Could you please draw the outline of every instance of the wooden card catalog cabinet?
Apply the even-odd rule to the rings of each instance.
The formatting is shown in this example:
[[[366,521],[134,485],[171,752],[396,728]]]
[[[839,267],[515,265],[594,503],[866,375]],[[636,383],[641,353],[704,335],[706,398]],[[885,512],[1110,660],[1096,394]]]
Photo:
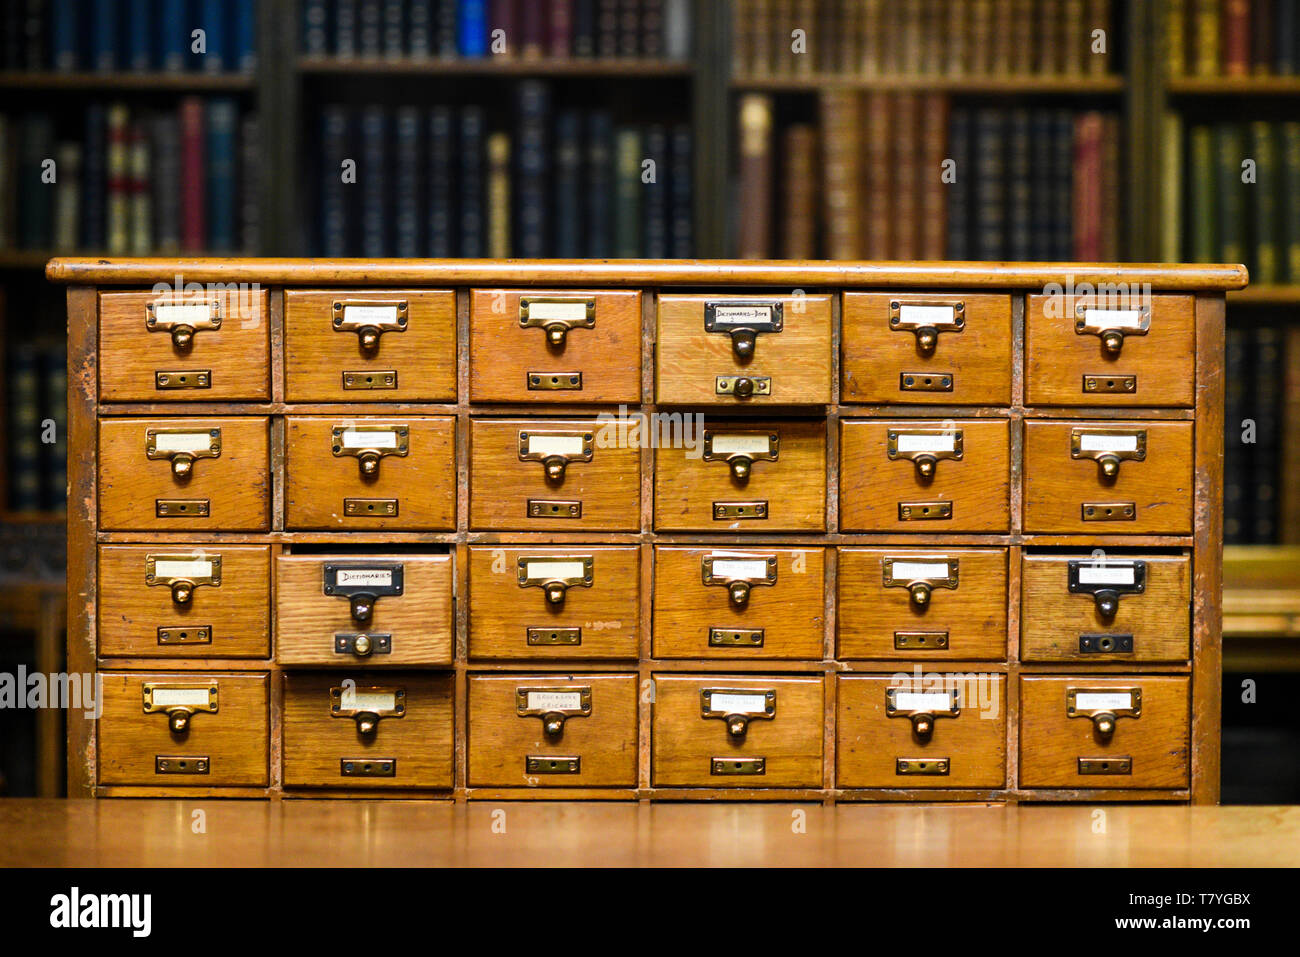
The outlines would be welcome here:
[[[69,288],[69,671],[103,679],[99,720],[68,720],[70,794],[113,796],[323,796],[450,800],[785,800],[823,802],[1217,802],[1219,773],[1221,473],[1225,293],[1246,285],[1243,267],[858,263],[203,260],[54,260],[47,276]]]

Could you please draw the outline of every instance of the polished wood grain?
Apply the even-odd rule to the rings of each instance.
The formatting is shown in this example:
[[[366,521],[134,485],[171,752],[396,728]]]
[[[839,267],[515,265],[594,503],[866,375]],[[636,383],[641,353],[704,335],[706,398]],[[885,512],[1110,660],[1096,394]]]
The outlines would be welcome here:
[[[99,295],[101,368],[100,397],[106,401],[141,400],[164,402],[246,400],[270,399],[270,358],[267,290],[236,288],[211,292],[104,292]],[[196,332],[188,349],[177,348],[169,331],[151,331],[146,324],[148,303],[202,304],[216,301],[221,310],[221,328]],[[155,376],[158,371],[208,371],[211,385],[201,389],[158,389]]]
[[[886,676],[838,676],[837,680],[837,761],[836,784],[839,788],[915,787],[920,788],[1004,787],[1006,783],[1006,681],[1003,675],[927,675],[924,680]],[[890,687],[919,692],[956,688],[961,696],[961,712],[955,717],[935,717],[930,736],[918,736],[908,716],[889,716],[885,696]],[[898,761],[911,759],[948,761],[948,772],[943,775],[899,774]]]
[[[1113,420],[1033,420],[1024,424],[1024,525],[1027,532],[1067,532],[1088,534],[1185,533],[1192,531],[1192,476],[1193,424],[1188,422]],[[1105,480],[1097,462],[1090,458],[1071,458],[1071,432],[1075,429],[1145,429],[1147,440],[1145,460],[1122,460],[1116,478]],[[1133,520],[1084,521],[1082,511],[1085,503],[1135,503],[1137,511]]]
[[[655,529],[661,531],[758,532],[823,531],[826,527],[826,423],[822,420],[761,419],[745,420],[704,418],[693,434],[693,446],[659,447],[655,450]],[[722,459],[706,461],[702,453],[705,434],[724,435],[751,433],[776,437],[779,443],[776,461],[754,460],[744,481],[735,479],[729,463]],[[717,519],[714,515],[715,502],[766,502],[767,513],[764,519]]]
[[[762,787],[817,788],[822,784],[824,686],[822,677],[655,674],[651,748],[652,758],[652,781],[655,786],[700,787],[721,789]],[[776,713],[772,719],[751,720],[743,736],[730,735],[724,719],[701,717],[701,692],[704,688],[754,693],[776,690]],[[711,773],[713,758],[746,759],[765,758],[764,775],[719,776]]]
[[[1084,676],[1022,676],[1020,680],[1020,786],[1028,788],[1184,788],[1188,786],[1190,685],[1188,678],[1180,676],[1125,676],[1110,677]],[[1093,721],[1084,717],[1069,718],[1066,711],[1066,692],[1070,688],[1092,690],[1141,689],[1141,716],[1116,719],[1114,734],[1106,740],[1096,732]],[[1132,758],[1131,775],[1079,775],[1078,758]]]
[[[402,287],[390,289],[285,290],[285,389],[289,402],[334,402],[454,401],[456,397],[456,329],[455,292],[448,290],[423,290]],[[407,303],[407,326],[401,331],[383,331],[373,355],[362,350],[357,332],[334,330],[334,302],[357,303]],[[395,389],[344,389],[344,372],[380,375],[391,371],[396,377]]]
[[[331,555],[279,555],[276,559],[276,661],[283,665],[339,665],[372,667],[451,664],[453,656],[453,563],[450,555],[350,553],[343,544]],[[352,617],[348,598],[324,594],[324,566],[329,562],[364,568],[369,564],[401,563],[403,571],[403,594],[377,597],[369,623],[357,623]],[[374,633],[391,635],[391,651],[387,654],[373,653],[361,660],[334,650],[335,633]]]
[[[1026,310],[1026,396],[1027,404],[1105,407],[1114,406],[1193,406],[1195,339],[1194,300],[1191,296],[1141,294],[1134,288],[1131,299],[1090,296],[1028,296]],[[1118,357],[1105,352],[1099,336],[1075,332],[1076,306],[1082,304],[1121,310],[1137,304],[1150,304],[1150,327],[1146,335],[1126,335]],[[1098,377],[1136,375],[1138,384],[1135,393],[1083,393],[1083,379],[1094,374]]]
[[[939,293],[845,293],[843,297],[842,329],[841,398],[843,402],[1002,406],[1010,404],[1012,351],[1011,295],[969,294],[945,290]],[[914,331],[897,331],[890,327],[890,303],[935,305],[964,304],[965,327],[959,332],[940,332],[935,348],[927,354],[919,349]],[[949,391],[904,390],[900,379],[909,372],[926,376],[951,375],[953,384]]]
[[[630,428],[628,445],[621,447],[614,444],[618,429],[594,419],[546,418],[491,419],[476,418],[470,420],[470,527],[477,530],[628,531],[640,528],[640,452],[635,425]],[[519,433],[523,431],[592,434],[594,445],[591,462],[570,461],[560,482],[549,481],[542,462],[519,460]],[[528,500],[582,502],[581,518],[529,517]]]
[[[562,547],[492,546],[470,546],[468,648],[470,659],[532,660],[603,659],[638,659],[640,637],[640,550],[635,546],[566,546]],[[518,561],[525,558],[572,559],[590,556],[594,560],[591,585],[567,587],[559,604],[549,601],[543,587],[519,585]],[[581,645],[530,645],[527,641],[529,628],[566,628],[581,628]]]
[[[354,413],[367,411],[363,408],[343,410],[336,416],[285,416],[285,487],[286,527],[293,529],[331,529],[452,530],[456,522],[455,464],[456,460],[455,418],[443,416],[396,415],[383,417]],[[334,427],[404,427],[408,433],[407,455],[382,455],[375,476],[363,475],[357,455],[334,456],[332,449]],[[397,499],[397,515],[345,515],[345,499]]]
[[[293,672],[284,674],[284,769],[284,787],[341,787],[360,790],[407,788],[447,789],[452,786],[453,681],[451,675],[422,672],[389,672],[340,671],[328,673]],[[405,715],[381,717],[373,734],[361,734],[353,717],[331,715],[331,689],[353,680],[357,692],[375,689],[404,691]],[[388,777],[342,776],[341,761],[351,759],[395,759],[395,775]]]
[[[1010,525],[1010,428],[1007,420],[946,419],[842,419],[840,439],[840,526],[842,531],[892,531],[930,535],[957,532],[1006,532]],[[914,461],[900,457],[890,461],[886,450],[889,430],[934,429],[960,429],[964,448],[962,459],[940,459],[930,480],[920,479]],[[938,501],[951,502],[951,519],[900,520],[900,504]]]
[[[106,657],[221,658],[267,658],[270,653],[270,550],[268,546],[236,545],[177,547],[166,545],[100,545],[99,550],[99,589],[98,616],[99,655]],[[146,559],[150,556],[191,556],[196,559],[220,557],[222,578],[219,585],[198,585],[185,603],[174,601],[171,588],[165,584],[150,585],[146,581]],[[207,629],[209,640],[198,644],[160,644],[159,628]]]
[[[270,522],[269,425],[267,417],[233,417],[106,418],[99,421],[98,481],[100,526],[105,529],[176,531],[197,530],[268,530]],[[148,428],[180,428],[186,431],[221,430],[222,447],[219,457],[197,459],[187,480],[175,478],[170,460],[146,458],[146,433]],[[164,499],[206,499],[209,503],[208,517],[157,518],[156,501]]]
[[[473,289],[470,294],[469,351],[471,401],[544,403],[575,402],[636,404],[640,402],[641,334],[641,295],[640,291],[529,288],[525,289]],[[545,328],[520,326],[520,298],[535,299],[553,297],[578,300],[590,298],[595,302],[594,327],[570,329],[561,348],[549,346]],[[529,389],[529,373],[582,373],[581,390],[555,391]]]
[[[158,785],[173,788],[228,786],[266,786],[268,779],[269,727],[268,678],[265,674],[234,674],[214,672],[144,672],[128,673],[102,672],[102,714],[98,722],[98,780],[100,784]],[[145,682],[159,683],[162,687],[206,687],[217,684],[218,710],[214,713],[195,713],[186,732],[172,733],[166,712],[144,713],[143,690]],[[158,774],[154,768],[157,756],[208,759],[210,768],[207,774]]]
[[[764,291],[749,296],[660,294],[657,322],[656,393],[658,403],[755,407],[800,404],[825,404],[831,402],[831,296],[822,294],[795,296]],[[705,306],[711,302],[741,304],[748,302],[782,302],[784,327],[781,332],[759,333],[751,359],[743,362],[735,358],[730,335],[705,331]],[[716,394],[717,376],[754,376],[771,378],[771,395],[754,395],[748,398]]]
[[[838,657],[845,659],[976,660],[1003,660],[1007,654],[1007,597],[1008,557],[1005,549],[930,547],[918,548],[885,548],[839,547],[838,553],[837,595]],[[883,562],[885,558],[922,562],[956,559],[958,563],[957,589],[933,587],[925,604],[914,603],[908,587],[885,586]],[[895,647],[895,635],[900,632],[945,632],[947,645],[939,648],[930,643],[923,649]]]
[[[656,546],[653,618],[653,656],[666,659],[822,659],[824,652],[825,549],[819,548],[782,548],[757,545],[753,548]],[[740,607],[731,602],[726,584],[704,585],[702,578],[702,559],[710,555],[721,558],[777,559],[775,584],[752,586],[746,603]],[[715,628],[763,630],[762,646],[709,646],[710,631]]]
[[[502,676],[474,675],[469,676],[468,783],[470,787],[635,787],[637,766],[637,679],[635,674],[521,675]],[[567,716],[558,735],[545,734],[541,716],[519,716],[515,692],[519,689],[591,690],[591,714]],[[570,756],[580,759],[579,774],[529,774],[525,765],[529,756],[549,757]]]
[[[1071,594],[1068,589],[1068,564],[1070,560],[1093,560],[1090,551],[1070,555],[1026,554],[1023,559],[1021,582],[1022,619],[1020,657],[1027,661],[1078,661],[1090,664],[1139,661],[1186,661],[1190,653],[1190,592],[1191,564],[1188,557],[1106,550],[1106,558],[1118,560],[1138,559],[1146,563],[1145,590],[1140,594],[1122,595],[1115,616],[1103,619],[1091,594]],[[1103,654],[1079,652],[1080,634],[1129,634],[1133,640],[1132,654]]]

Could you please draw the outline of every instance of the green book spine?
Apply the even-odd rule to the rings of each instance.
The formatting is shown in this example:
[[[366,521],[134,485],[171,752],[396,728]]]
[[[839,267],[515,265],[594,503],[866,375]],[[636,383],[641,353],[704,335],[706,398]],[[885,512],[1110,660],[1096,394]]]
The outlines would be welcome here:
[[[1285,182],[1284,197],[1286,214],[1283,221],[1286,225],[1285,247],[1287,265],[1286,269],[1287,281],[1291,283],[1300,283],[1300,121],[1292,121],[1281,124],[1282,158]]]
[[[638,258],[641,254],[641,165],[642,153],[640,132],[634,128],[623,128],[617,132],[615,158],[616,191],[614,217],[615,223],[615,257],[620,258]]]
[[[1179,114],[1171,111],[1164,116],[1162,124],[1162,151],[1164,164],[1161,185],[1162,230],[1161,241],[1161,261],[1173,263],[1179,262],[1182,256],[1181,244],[1183,234],[1182,211],[1183,179],[1182,158],[1182,120]]]
[[[1257,284],[1276,284],[1279,277],[1279,246],[1277,240],[1277,213],[1280,197],[1279,184],[1279,167],[1273,123],[1257,121],[1250,124],[1251,157],[1256,161],[1256,183],[1251,187],[1253,260],[1250,281]]]
[[[1217,247],[1213,166],[1213,143],[1210,129],[1204,125],[1190,128],[1188,137],[1189,161],[1188,179],[1190,186],[1188,216],[1191,228],[1190,259],[1195,262],[1211,262],[1215,260]]]
[[[1244,158],[1242,128],[1233,123],[1216,125],[1214,132],[1215,178],[1219,235],[1216,257],[1222,262],[1240,263],[1245,261],[1244,222],[1245,200],[1241,165]]]

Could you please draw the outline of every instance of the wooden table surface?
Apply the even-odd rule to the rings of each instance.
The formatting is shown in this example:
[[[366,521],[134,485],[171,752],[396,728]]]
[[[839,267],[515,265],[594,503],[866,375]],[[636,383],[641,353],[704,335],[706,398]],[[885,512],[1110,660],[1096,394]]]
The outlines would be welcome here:
[[[350,866],[888,866],[1300,866],[1300,807],[1074,806],[844,806],[748,804],[449,803],[292,800],[269,802],[203,800],[13,800],[0,801],[0,866],[336,866],[343,860]]]

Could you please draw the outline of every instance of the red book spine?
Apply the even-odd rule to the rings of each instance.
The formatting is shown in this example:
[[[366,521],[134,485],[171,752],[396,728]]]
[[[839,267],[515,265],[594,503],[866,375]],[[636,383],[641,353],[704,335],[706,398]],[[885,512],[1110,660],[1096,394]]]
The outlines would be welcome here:
[[[524,57],[539,57],[545,54],[547,33],[546,24],[547,4],[542,0],[525,0],[521,7],[521,28],[522,32],[521,51]]]
[[[519,55],[522,42],[519,27],[518,13],[516,0],[490,0],[488,31],[489,39],[489,50],[492,51],[495,41],[491,35],[499,29],[504,32],[505,49],[493,54],[499,56],[514,57]]]
[[[1097,262],[1101,257],[1101,242],[1102,116],[1097,113],[1085,113],[1075,119],[1075,153],[1073,195],[1073,215],[1074,257],[1076,261]]]
[[[550,5],[549,34],[549,52],[552,57],[567,58],[572,55],[572,0],[551,0]]]
[[[1251,22],[1250,0],[1223,0],[1223,66],[1225,75],[1243,76],[1250,72],[1250,44]]]
[[[204,104],[200,97],[187,97],[180,103],[181,152],[181,232],[182,246],[187,251],[198,251],[203,249],[206,240],[204,138]]]

